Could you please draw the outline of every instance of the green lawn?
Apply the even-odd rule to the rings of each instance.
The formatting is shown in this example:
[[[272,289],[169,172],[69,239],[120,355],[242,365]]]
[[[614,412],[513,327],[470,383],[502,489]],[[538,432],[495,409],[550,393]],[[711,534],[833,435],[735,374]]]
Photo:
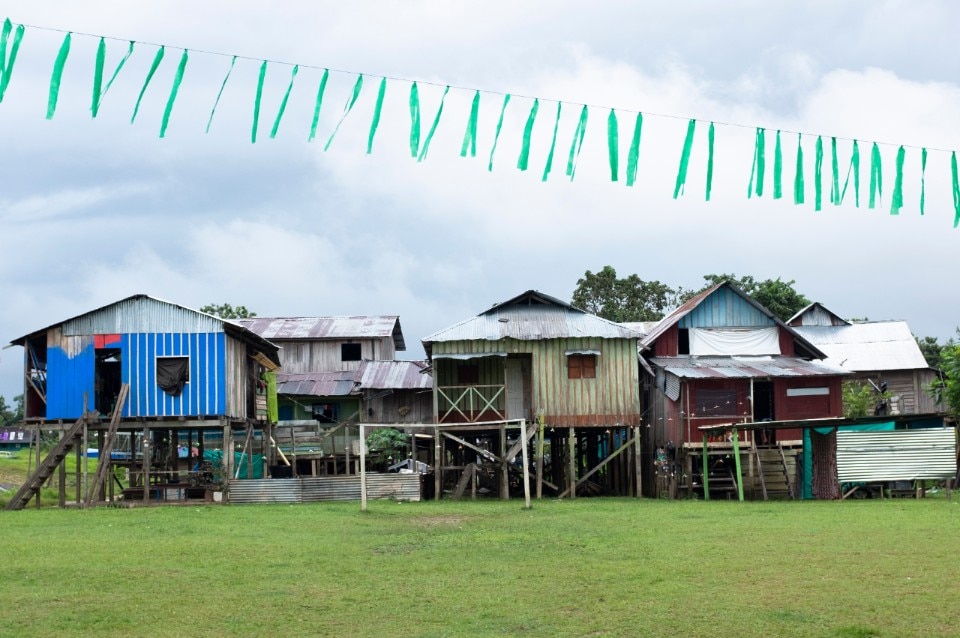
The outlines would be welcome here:
[[[757,503],[591,499],[535,502],[532,511],[523,511],[520,502],[371,503],[370,513],[360,513],[358,502],[288,506],[228,506],[0,512],[3,554],[0,584],[0,635],[195,636],[290,635],[383,636],[841,636],[960,636],[959,506],[956,493],[950,502],[945,498],[786,503]]]

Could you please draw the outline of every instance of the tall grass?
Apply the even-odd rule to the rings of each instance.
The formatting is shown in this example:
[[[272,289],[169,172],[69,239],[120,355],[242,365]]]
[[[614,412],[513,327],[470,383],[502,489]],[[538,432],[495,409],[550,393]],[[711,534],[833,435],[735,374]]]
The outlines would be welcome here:
[[[371,503],[371,512],[361,514],[357,503],[299,505],[73,510],[31,510],[0,514],[4,555],[0,593],[0,635],[205,636],[221,635],[474,636],[960,636],[960,590],[956,561],[960,508],[954,499],[757,503],[586,499],[538,502],[527,512],[516,502]]]

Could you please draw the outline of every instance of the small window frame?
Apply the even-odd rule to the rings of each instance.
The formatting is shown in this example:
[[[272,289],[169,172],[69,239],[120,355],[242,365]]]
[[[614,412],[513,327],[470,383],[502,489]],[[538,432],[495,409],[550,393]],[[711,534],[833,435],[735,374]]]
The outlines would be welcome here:
[[[358,343],[341,343],[341,362],[347,362],[362,361],[362,344]]]
[[[569,380],[595,379],[597,376],[597,354],[581,354],[567,354],[567,371]]]

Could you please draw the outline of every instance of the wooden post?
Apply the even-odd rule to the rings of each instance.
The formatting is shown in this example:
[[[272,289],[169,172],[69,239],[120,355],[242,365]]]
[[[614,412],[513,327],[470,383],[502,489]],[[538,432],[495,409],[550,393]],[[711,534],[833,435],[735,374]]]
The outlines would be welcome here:
[[[538,429],[537,456],[536,475],[536,497],[538,500],[542,498],[543,478],[544,433],[544,415],[540,414],[538,417],[539,424]]]
[[[39,422],[36,427],[35,447],[36,453],[36,468],[39,469],[41,462],[41,430]],[[38,509],[41,507],[41,492],[38,488],[36,496],[36,505]],[[86,412],[86,395],[84,395],[84,415]],[[87,428],[85,424],[83,428]],[[29,475],[29,468],[28,473]]]
[[[525,504],[525,509],[531,509],[531,504],[530,488],[529,479],[529,475],[527,471],[528,465],[527,435],[526,420],[522,418],[520,422],[521,434],[521,441],[522,469]]]
[[[297,479],[298,475],[296,457],[296,442],[295,437],[294,426],[289,426],[289,430],[291,441],[292,448],[291,449],[291,455],[292,477]]]
[[[743,480],[741,465],[738,432],[736,427],[733,428],[733,447],[736,471],[736,476],[738,492],[738,500],[742,502],[744,499]]]
[[[570,495],[572,499],[576,499],[576,436],[574,427],[570,427],[568,435],[568,467]]]
[[[150,484],[149,478],[152,447],[149,435],[150,431],[149,427],[143,427],[142,450],[142,468],[143,504],[149,503]]]
[[[704,493],[704,500],[709,500],[709,467],[708,444],[708,436],[704,431],[703,438],[702,481]]]
[[[367,511],[366,471],[366,466],[365,459],[366,455],[365,442],[365,427],[362,421],[359,425],[360,453],[360,480],[361,502],[361,511]]]
[[[58,503],[59,507],[64,508],[66,503],[66,469],[65,458],[60,464],[58,468]],[[59,439],[62,440],[64,436],[64,432],[61,430],[59,435]]]
[[[641,437],[641,427],[637,426],[635,429],[635,467],[636,471],[635,478],[635,482],[636,498],[642,498],[642,460]]]
[[[507,446],[507,433],[505,424],[500,426],[500,447],[501,469],[501,479],[500,500],[509,500],[509,471],[508,462],[506,458]]]
[[[441,476],[442,468],[442,446],[439,426],[434,425],[434,435],[435,443],[434,448],[435,500],[440,500],[441,496],[442,480]],[[434,401],[436,405],[436,390],[434,396]]]
[[[471,475],[470,481],[471,483],[471,500],[477,500],[478,482],[478,467],[476,463],[469,464]]]

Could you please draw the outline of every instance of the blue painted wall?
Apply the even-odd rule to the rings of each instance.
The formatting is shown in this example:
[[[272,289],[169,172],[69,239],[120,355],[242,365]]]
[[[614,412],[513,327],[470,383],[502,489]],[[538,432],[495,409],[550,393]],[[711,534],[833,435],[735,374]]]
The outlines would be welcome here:
[[[678,322],[679,328],[712,328],[735,327],[767,327],[775,325],[775,322],[729,288],[723,287],[713,292],[694,309]]]
[[[222,333],[142,333],[120,335],[122,381],[130,384],[130,393],[123,413],[124,417],[183,416],[217,416],[226,414],[226,335]],[[87,393],[92,408],[94,392],[95,352],[92,337],[80,337],[83,348],[72,357],[60,347],[48,347],[47,360],[48,392],[47,419],[77,419],[82,412],[83,394]],[[158,356],[186,356],[190,358],[189,379],[179,397],[173,397],[161,389],[156,383],[156,360]]]

